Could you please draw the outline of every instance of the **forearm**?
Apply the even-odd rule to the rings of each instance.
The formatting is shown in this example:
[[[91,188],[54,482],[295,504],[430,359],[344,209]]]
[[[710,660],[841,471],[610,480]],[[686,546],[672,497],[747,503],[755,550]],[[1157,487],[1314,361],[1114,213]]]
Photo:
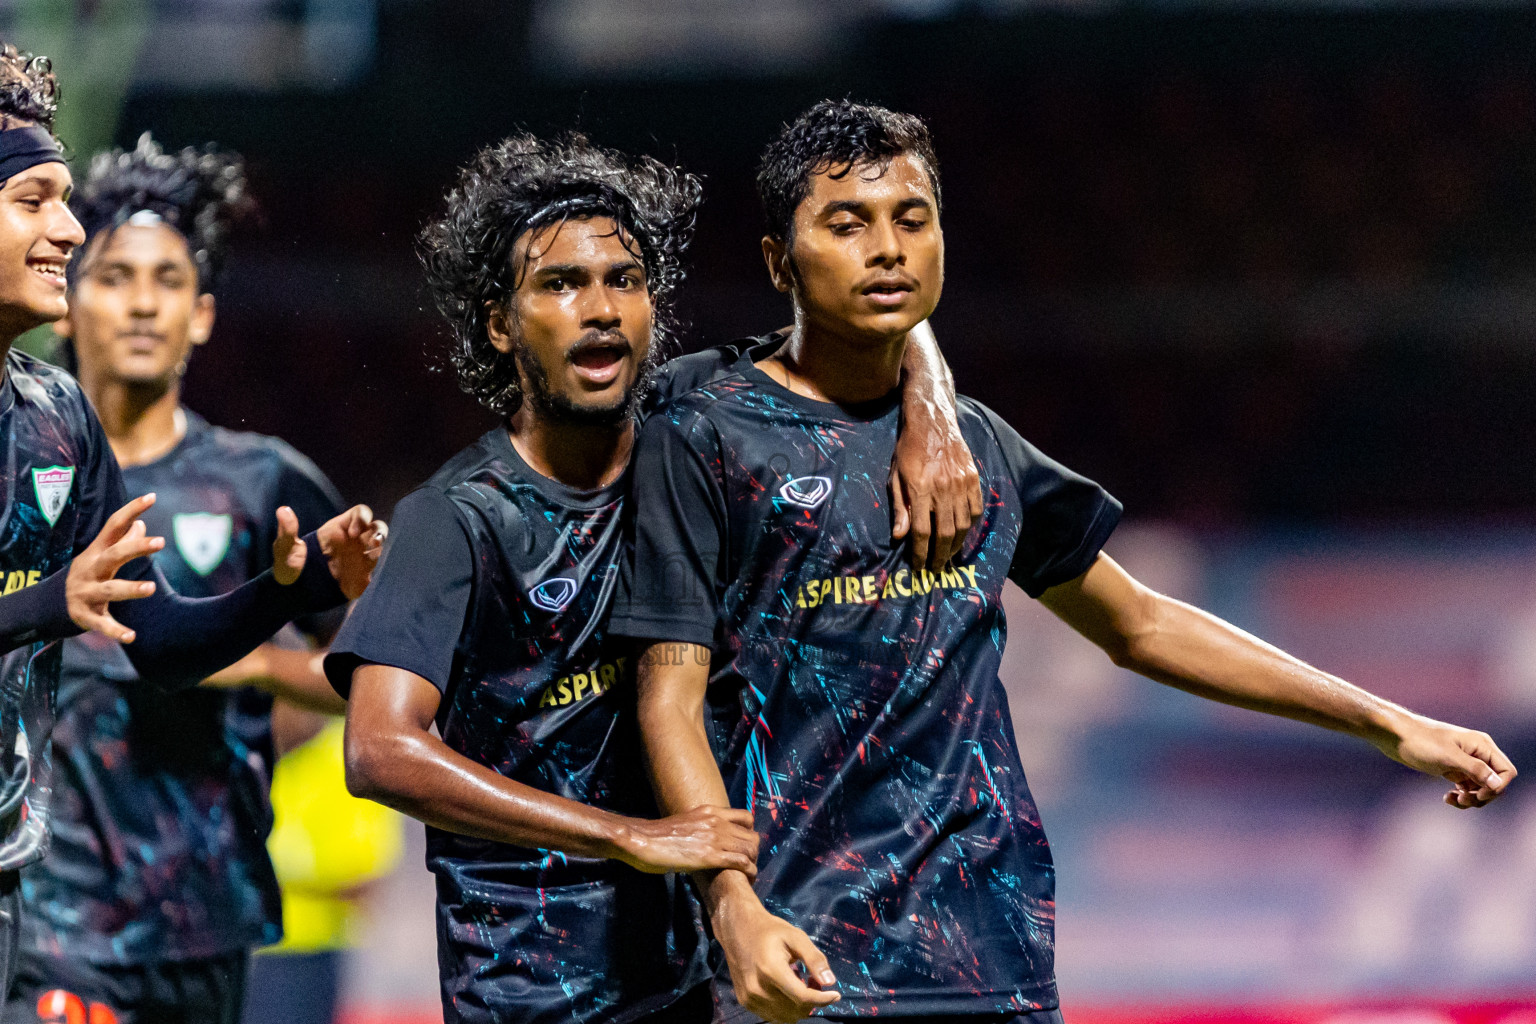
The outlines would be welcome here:
[[[1127,641],[1116,663],[1151,679],[1222,703],[1289,718],[1354,735],[1380,745],[1395,735],[1394,725],[1409,711],[1314,667],[1216,617],[1175,599],[1152,594],[1147,627]]]
[[[142,571],[157,584],[153,597],[111,604],[112,613],[138,636],[124,648],[141,677],[167,690],[193,686],[248,654],[295,617],[343,604],[345,598],[330,575],[325,558],[313,557],[307,560],[300,578],[289,586],[278,585],[270,570],[222,596],[197,599],[178,596],[153,565]],[[305,538],[311,552],[320,551],[314,535]]]
[[[47,641],[77,635],[83,631],[71,620],[66,593],[66,586],[69,570],[68,565],[52,575],[4,596],[0,596],[0,655],[38,641]]]
[[[556,850],[572,856],[606,858],[619,856],[627,830],[627,818],[515,782],[461,755],[426,730],[372,736],[360,743],[350,721],[346,750],[347,787],[354,795],[378,801],[436,828],[483,839],[527,847]]]
[[[932,329],[926,320],[910,331],[903,355],[902,367],[904,372],[903,407],[908,418],[941,419],[946,418],[953,419],[955,407],[955,391],[952,373],[943,357]]]
[[[652,785],[662,814],[678,813],[703,804],[729,808],[731,802],[708,740],[704,722],[704,698],[708,683],[709,659],[704,649],[696,645],[667,642],[650,645],[640,657],[638,671],[638,719]],[[728,895],[752,892],[750,880],[740,871],[710,871],[694,873],[705,902],[705,910],[713,917]]]
[[[328,683],[322,668],[325,651],[291,649],[267,643],[256,649],[263,662],[261,674],[251,680],[252,684],[275,697],[304,710],[336,715],[345,714],[347,704]]]

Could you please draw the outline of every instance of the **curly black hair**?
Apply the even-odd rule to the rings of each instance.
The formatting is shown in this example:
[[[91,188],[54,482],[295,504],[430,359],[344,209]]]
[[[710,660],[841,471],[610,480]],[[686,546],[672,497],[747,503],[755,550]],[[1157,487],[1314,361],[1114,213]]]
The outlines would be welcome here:
[[[525,232],[572,218],[611,216],[620,227],[622,238],[643,264],[653,308],[652,353],[672,353],[680,327],[672,304],[684,276],[682,256],[691,238],[703,190],[700,178],[647,156],[634,157],[594,144],[583,134],[571,132],[547,140],[522,132],[481,150],[446,197],[446,211],[421,231],[417,248],[434,302],[450,323],[452,335],[447,358],[461,389],[495,412],[511,414],[522,402],[516,359],[493,348],[486,331],[486,303],[505,304],[519,285],[522,268],[513,265],[514,244]]]
[[[846,99],[820,101],[784,127],[766,148],[760,160],[757,185],[769,236],[783,242],[791,241],[794,212],[809,193],[811,176],[829,172],[837,179],[859,165],[874,165],[882,174],[896,156],[908,153],[921,161],[929,177],[936,204],[942,205],[937,161],[928,127],[920,117]]]
[[[12,43],[0,43],[0,130],[35,125],[52,132],[59,96],[59,87],[49,58],[19,51]]]
[[[248,193],[244,162],[238,153],[219,151],[212,145],[185,148],[167,154],[146,131],[131,151],[116,149],[97,154],[91,160],[88,173],[71,198],[71,206],[86,232],[87,245],[102,231],[113,231],[139,212],[148,211],[183,235],[198,270],[199,288],[204,292],[212,292],[222,274],[230,231],[255,214],[255,203]],[[70,263],[72,274],[78,261]]]

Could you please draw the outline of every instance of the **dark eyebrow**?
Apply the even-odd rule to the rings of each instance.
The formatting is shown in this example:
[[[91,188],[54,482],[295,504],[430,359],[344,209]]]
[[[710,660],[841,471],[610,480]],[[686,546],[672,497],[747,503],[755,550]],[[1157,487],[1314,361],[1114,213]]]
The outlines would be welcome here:
[[[821,211],[821,215],[825,216],[841,212],[847,212],[861,215],[867,208],[867,204],[857,200],[838,200],[827,203]]]
[[[57,191],[56,183],[50,178],[39,175],[34,175],[15,180],[15,184],[18,189],[30,185],[37,185],[47,192],[51,193]]]
[[[539,267],[534,273],[541,278],[570,275],[583,274],[587,272],[587,268],[579,264],[552,264]]]
[[[535,272],[535,276],[541,279],[546,279],[563,276],[577,276],[589,274],[589,268],[583,264],[552,264],[539,267]],[[631,260],[612,263],[605,269],[604,273],[612,273],[625,270],[643,270],[642,264],[637,260]]]
[[[867,210],[868,204],[858,200],[839,200],[826,203],[821,212],[822,217],[841,212],[846,212],[861,215]],[[919,196],[901,200],[897,205],[898,210],[902,212],[912,209],[922,209],[927,210],[932,208],[932,204],[928,199]]]

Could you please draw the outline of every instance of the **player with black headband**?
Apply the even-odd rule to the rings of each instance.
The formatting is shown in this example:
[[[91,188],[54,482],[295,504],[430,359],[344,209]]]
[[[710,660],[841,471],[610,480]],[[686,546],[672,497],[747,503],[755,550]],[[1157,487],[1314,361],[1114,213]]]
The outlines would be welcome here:
[[[142,1021],[238,1022],[249,950],[281,938],[280,894],[265,844],[271,825],[269,787],[274,756],[271,716],[274,695],[319,710],[345,710],[308,649],[266,644],[195,691],[172,694],[140,683],[121,646],[96,632],[66,641],[54,732],[53,838],[48,856],[23,873],[23,935],[18,976],[4,1020],[8,1024],[66,1019],[102,1006],[120,1024]],[[311,462],[277,439],[215,427],[181,404],[181,383],[192,350],[209,339],[229,231],[252,210],[240,156],[195,147],[167,154],[146,133],[133,150],[98,154],[70,203],[87,239],[72,263],[68,316],[54,324],[85,392],[99,414],[130,494],[158,494],[141,521],[171,541],[154,559],[179,594],[205,596],[229,591],[270,568],[275,507],[287,506],[304,522],[325,522],[343,510],[337,491]],[[323,646],[339,622],[339,612],[302,621],[310,640]]]
[[[1130,670],[1209,698],[1359,735],[1406,765],[1452,781],[1449,804],[1481,807],[1506,788],[1516,771],[1488,736],[1420,717],[1304,664],[1203,612],[1145,589],[1099,550],[1120,518],[1120,505],[1096,484],[1047,459],[981,404],[961,398],[961,429],[979,463],[987,505],[951,568],[914,572],[902,560],[869,473],[889,459],[898,417],[893,398],[906,333],[934,310],[944,280],[939,178],[929,135],[919,118],[845,101],[826,101],[797,118],[767,147],[758,180],[769,226],[762,247],[773,283],[795,302],[797,329],[771,356],[744,355],[730,374],[679,399],[647,420],[637,443],[633,497],[636,538],[609,630],[653,642],[639,662],[639,722],[663,810],[710,802],[752,810],[763,838],[756,881],[732,869],[703,878],[707,909],[740,1004],[725,998],[722,1019],[795,1020],[814,1010],[825,1016],[1060,1021],[1053,968],[1054,878],[1051,856],[1024,774],[998,671],[1006,632],[1001,591],[1010,579]]]
[[[164,546],[137,518],[155,503],[152,494],[129,501],[108,438],[73,377],[10,347],[22,332],[67,314],[65,267],[85,235],[67,206],[73,182],[49,130],[56,106],[56,83],[45,58],[29,59],[8,45],[0,48],[0,307],[0,346],[7,349],[0,391],[0,444],[5,448],[0,565],[6,583],[0,602],[0,779],[0,984],[9,991],[19,920],[19,870],[46,853],[52,769],[48,742],[61,663],[61,639],[94,629],[123,644],[138,675],[168,689],[193,685],[243,656],[292,618],[338,605],[365,587],[380,540],[366,510],[359,507],[328,521],[301,542],[293,510],[280,510],[273,569],[222,596],[195,600],[177,595],[148,556]]]
[[[690,807],[657,821],[631,717],[632,658],[607,636],[606,620],[617,577],[634,423],[648,371],[673,341],[672,307],[701,189],[698,179],[651,159],[626,157],[573,134],[549,141],[519,134],[481,152],[449,195],[446,212],[420,236],[423,261],[434,296],[454,329],[453,361],[462,389],[507,418],[400,503],[378,577],[335,639],[325,669],[348,698],[347,773],[352,789],[427,822],[429,867],[437,874],[439,959],[445,1016],[449,1022],[621,1021],[656,1013],[665,1019],[707,1021],[712,1011],[705,948],[692,903],[668,872],[727,867],[750,875],[758,846],[746,813]],[[662,390],[690,388],[720,367],[717,352],[675,360],[659,378]],[[914,421],[940,385],[914,362]],[[911,422],[908,429],[938,448],[951,426]]]

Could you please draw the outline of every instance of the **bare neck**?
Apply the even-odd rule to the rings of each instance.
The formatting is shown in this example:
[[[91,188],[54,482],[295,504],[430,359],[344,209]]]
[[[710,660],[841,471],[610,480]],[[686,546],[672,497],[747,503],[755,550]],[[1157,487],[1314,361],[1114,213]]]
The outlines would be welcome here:
[[[796,324],[785,343],[771,358],[789,371],[790,390],[797,390],[795,383],[801,383],[813,399],[846,405],[862,403],[883,397],[900,386],[902,361],[907,338],[905,334],[889,338],[854,337],[816,322],[797,311]]]
[[[180,442],[185,433],[185,414],[180,412],[180,383],[146,385],[115,381],[102,381],[87,373],[81,373],[82,386],[96,410],[113,451],[120,465],[127,467],[147,464],[164,456]]]
[[[567,486],[582,490],[592,490],[612,484],[621,477],[630,460],[635,434],[633,422],[627,418],[618,425],[584,425],[552,420],[532,409],[525,400],[510,420],[509,432],[513,445],[528,465],[537,472]]]

